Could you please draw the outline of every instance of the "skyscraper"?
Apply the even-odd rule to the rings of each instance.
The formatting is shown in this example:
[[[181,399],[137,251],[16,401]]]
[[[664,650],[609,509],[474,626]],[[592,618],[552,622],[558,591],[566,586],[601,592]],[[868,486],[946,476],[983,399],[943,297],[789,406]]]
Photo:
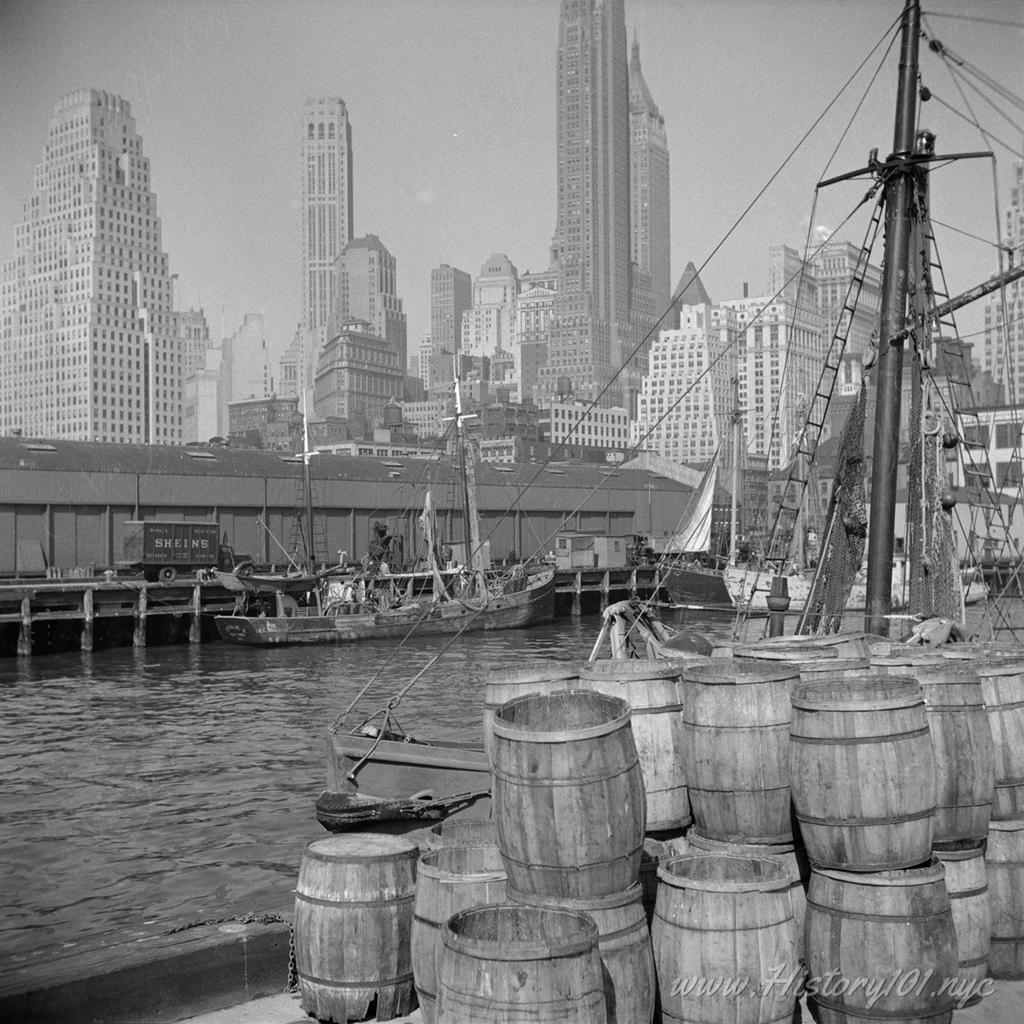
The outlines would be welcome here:
[[[547,365],[538,373],[538,392],[542,401],[560,391],[559,378],[568,378],[576,399],[600,399],[605,406],[631,400],[632,382],[613,379],[652,323],[648,278],[631,260],[630,197],[630,141],[629,80],[623,0],[562,0],[557,65],[557,222],[552,244],[552,266],[558,269],[559,287],[552,314]]]
[[[631,219],[632,244],[631,251],[633,261],[650,276],[650,288],[655,317],[660,317],[667,310],[671,296],[670,251],[670,162],[664,119],[653,99],[642,73],[638,40],[634,37],[629,68]],[[662,322],[663,330],[671,325]]]
[[[1004,385],[1006,401],[1012,405],[1024,405],[1024,280],[1018,279],[987,298],[984,305],[984,333],[981,345],[981,360],[983,370],[989,371],[994,379]],[[1024,160],[1016,160],[1013,166],[1014,177],[1009,204],[1005,216],[1004,243],[1011,248],[1014,260],[1018,265],[1024,254]]]
[[[345,104],[340,98],[321,97],[307,100],[303,117],[302,167],[302,277],[303,319],[300,327],[302,376],[300,387],[311,388],[319,349],[325,343],[328,323],[337,308],[335,262],[353,235],[353,187],[351,129]]]
[[[445,263],[431,270],[431,334],[431,352],[427,384],[428,389],[451,389],[454,369],[452,358],[459,350],[461,339],[461,326],[463,313],[472,307],[472,278],[467,272]]]
[[[127,101],[110,93],[88,88],[63,97],[54,108],[42,162],[36,166],[32,194],[23,204],[23,218],[15,233],[15,255],[0,269],[0,432],[19,429],[29,436],[134,443],[174,443],[182,437],[182,343],[173,309],[173,293],[167,255],[161,249],[161,226],[149,180],[149,165]]]
[[[397,271],[395,258],[376,235],[371,234],[349,241],[336,263],[338,300],[337,311],[338,327],[353,318],[366,321],[377,336],[395,346],[404,373],[407,365],[407,320],[400,300],[397,295]]]

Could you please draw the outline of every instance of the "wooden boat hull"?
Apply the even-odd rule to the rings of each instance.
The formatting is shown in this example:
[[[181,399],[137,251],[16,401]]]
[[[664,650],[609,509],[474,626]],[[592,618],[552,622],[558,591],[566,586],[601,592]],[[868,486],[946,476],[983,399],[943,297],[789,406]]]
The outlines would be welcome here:
[[[552,621],[554,613],[554,571],[549,569],[530,576],[526,589],[492,598],[483,612],[471,604],[454,600],[432,606],[417,602],[384,611],[329,616],[299,613],[286,616],[217,616],[214,621],[222,639],[233,643],[262,646],[308,643],[347,643],[370,639],[402,638],[414,629],[417,635],[452,634],[465,631],[523,628]]]
[[[673,604],[711,610],[733,610],[734,604],[721,571],[694,566],[673,566],[661,581]]]
[[[414,797],[439,800],[463,794],[480,794],[452,806],[455,814],[467,809],[475,817],[489,816],[491,805],[490,791],[491,779],[486,755],[482,746],[451,742],[408,742],[396,739],[377,740],[374,736],[346,733],[330,733],[327,738],[327,783],[329,792],[357,794],[364,797],[386,800],[408,800]]]

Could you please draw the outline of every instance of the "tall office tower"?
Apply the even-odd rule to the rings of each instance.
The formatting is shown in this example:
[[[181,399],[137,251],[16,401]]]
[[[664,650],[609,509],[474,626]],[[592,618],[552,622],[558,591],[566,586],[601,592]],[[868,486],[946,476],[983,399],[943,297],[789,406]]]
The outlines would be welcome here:
[[[335,262],[353,235],[353,187],[351,129],[345,104],[340,98],[321,97],[307,100],[303,116],[302,223],[302,320],[300,332],[301,389],[311,389],[320,348],[326,343],[328,324],[337,309]]]
[[[442,264],[431,271],[430,307],[431,311],[431,351],[427,383],[428,392],[438,389],[451,391],[454,374],[453,356],[458,353],[461,340],[461,327],[463,315],[472,305],[472,278],[467,272],[446,264]]]
[[[351,240],[344,248],[336,263],[337,309],[337,324],[340,328],[347,320],[356,319],[364,321],[370,325],[370,331],[396,347],[403,370],[407,365],[407,320],[401,301],[397,295],[396,259],[374,234]]]
[[[667,311],[671,298],[670,253],[670,161],[664,120],[652,98],[641,69],[639,44],[634,36],[629,67],[631,221],[632,242],[631,251],[633,262],[650,276],[650,293],[655,318],[660,317]],[[670,325],[666,320],[660,325],[666,330]]]
[[[559,287],[552,316],[547,365],[539,370],[538,390],[542,401],[557,393],[559,377],[568,378],[577,399],[601,399],[603,405],[620,405],[620,388],[605,390],[628,353],[634,328],[631,319],[629,119],[629,89],[623,0],[562,0],[557,59],[557,223],[552,242],[552,263],[559,267]]]
[[[43,161],[36,166],[32,194],[23,204],[23,218],[15,233],[15,254],[0,269],[0,432],[20,429],[27,436],[134,443],[173,443],[181,440],[181,345],[173,311],[173,291],[153,192],[149,188],[149,167],[127,100],[101,90],[80,90],[61,99],[53,110]]]
[[[981,346],[981,369],[991,372],[993,378],[1004,385],[1005,401],[1011,405],[1024,404],[1024,279],[1018,279],[1005,287],[1005,308],[1003,294],[996,292],[986,299],[984,307],[984,333]],[[1011,190],[1010,201],[1006,214],[1004,243],[1013,250],[1013,265],[1019,265],[1024,258],[1024,159],[1014,163],[1014,179]]]
[[[493,357],[499,352],[512,354],[515,347],[515,305],[519,290],[519,277],[517,269],[505,254],[494,254],[487,260],[473,284],[472,307],[463,313],[461,351],[466,355]]]
[[[208,323],[202,309],[191,308],[187,310],[176,311],[174,317],[177,333],[181,341],[182,371],[183,377],[187,378],[192,371],[205,364],[205,354],[210,344],[210,336]]]
[[[720,450],[722,465],[731,466],[730,420],[734,402],[732,379],[736,376],[736,349],[739,338],[739,323],[734,310],[713,305],[692,263],[687,266],[678,301],[678,326],[662,331],[651,346],[632,436],[633,443],[679,462],[694,464],[708,461]]]
[[[744,429],[749,453],[767,457],[770,470],[786,467],[794,456],[799,433],[816,390],[825,352],[824,319],[819,310],[814,269],[806,262],[801,272],[801,255],[786,246],[771,247],[768,295],[726,300],[721,305],[735,311],[741,336],[738,346],[739,405],[745,416]]]

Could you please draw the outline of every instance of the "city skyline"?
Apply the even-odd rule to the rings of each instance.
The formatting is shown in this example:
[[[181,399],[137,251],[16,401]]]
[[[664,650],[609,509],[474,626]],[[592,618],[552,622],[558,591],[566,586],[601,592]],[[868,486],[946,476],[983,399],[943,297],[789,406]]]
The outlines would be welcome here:
[[[283,351],[300,320],[300,151],[304,104],[308,96],[339,96],[353,126],[355,230],[377,235],[397,259],[398,293],[407,309],[411,344],[429,330],[430,269],[444,263],[475,270],[493,253],[503,253],[524,272],[544,270],[556,212],[555,66],[559,4],[554,0],[527,3],[391,3],[92,4],[4,3],[0,8],[0,85],[7,101],[0,118],[8,144],[0,156],[0,258],[13,255],[13,232],[45,144],[47,121],[58,98],[78,88],[105,89],[129,100],[145,141],[171,273],[178,276],[177,307],[204,306],[214,340],[232,334],[248,312],[264,316],[271,345]],[[828,158],[882,53],[880,48],[818,138],[781,175],[756,212],[703,268],[705,260],[810,124],[900,14],[900,3],[665,3],[636,0],[625,5],[626,32],[639,43],[645,78],[665,119],[672,164],[672,279],[692,259],[715,302],[738,295],[745,280],[762,293],[770,245],[804,246],[814,181],[865,164],[869,148],[890,149],[896,62],[888,60],[866,104],[876,121],[847,138],[832,162]],[[991,2],[966,7],[985,22],[926,16],[926,26],[948,46],[1012,89],[1019,78],[1022,31],[1007,24],[1021,21],[1014,3]],[[980,160],[936,174],[934,206],[953,227],[976,235],[994,232],[991,170]],[[944,231],[939,238],[952,292],[963,290],[996,270],[990,246]],[[921,123],[938,131],[940,153],[983,149],[977,133],[935,101],[925,108]],[[862,180],[822,194],[814,221],[834,228],[864,192]],[[937,97],[958,107],[957,88],[923,45],[923,80]],[[1000,166],[1000,208],[1007,204],[1011,150],[993,140]],[[1005,123],[996,136],[1020,152],[1019,132]],[[391,33],[374,35],[386,5]],[[929,6],[950,14],[961,7],[943,1]]]

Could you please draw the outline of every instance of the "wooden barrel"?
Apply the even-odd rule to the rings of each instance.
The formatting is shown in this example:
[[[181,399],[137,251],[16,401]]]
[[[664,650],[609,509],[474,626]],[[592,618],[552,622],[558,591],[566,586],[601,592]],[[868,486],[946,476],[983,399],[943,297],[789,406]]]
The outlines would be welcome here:
[[[680,689],[683,660],[650,659],[588,661],[580,667],[579,684],[581,689],[590,689],[626,699],[631,708],[631,724],[645,787],[647,831],[663,831],[686,827],[692,821],[683,765],[683,741],[682,706]]]
[[[700,855],[689,855],[661,862],[652,938],[663,1023],[702,1024],[791,1024],[797,996],[795,984],[760,985],[762,979],[800,977],[788,872],[780,862],[767,859]],[[760,997],[752,997],[760,986]]]
[[[498,707],[512,699],[531,693],[548,693],[575,688],[579,674],[577,665],[552,661],[544,664],[490,671],[485,679],[483,715],[483,743],[489,759],[493,750],[493,720]]]
[[[871,663],[869,658],[835,658],[833,659],[817,659],[810,661],[793,661],[799,672],[802,682],[826,681],[830,680],[835,681],[846,679],[856,679],[871,673]]]
[[[987,835],[992,806],[995,768],[993,736],[979,676],[971,662],[947,660],[936,654],[921,654],[873,660],[876,670],[885,674],[914,678],[921,686],[936,763],[936,809],[933,838],[934,847],[973,845],[983,842]]]
[[[606,1024],[605,998],[596,924],[584,915],[570,911],[511,905],[487,905],[455,913],[443,926],[443,947],[438,966],[438,1021],[449,1024],[517,1024],[565,1022],[569,1024]]]
[[[705,835],[721,840],[766,843],[783,843],[793,841],[789,765],[790,691],[799,678],[796,668],[781,660],[775,666],[744,659],[720,659],[684,669],[683,745],[686,777],[694,821]]]
[[[972,984],[972,990],[987,976],[992,926],[983,844],[955,850],[936,851],[935,856],[944,866],[946,888],[950,898],[958,949],[958,963],[957,978]],[[959,999],[964,995],[963,1005],[972,1004],[980,999],[976,991],[965,990],[962,985],[953,994]]]
[[[308,845],[301,861],[296,892],[294,932],[295,957],[303,1010],[322,1021],[366,1020],[371,1004],[376,1004],[377,1020],[387,1020],[409,1013],[415,1004],[410,944],[414,905],[417,847],[403,838],[387,835],[350,833],[317,840]]]
[[[985,856],[992,924],[989,970],[991,977],[999,979],[1024,979],[1024,821],[991,821]]]
[[[789,889],[796,929],[797,955],[804,959],[804,925],[806,913],[806,887],[810,873],[810,866],[803,848],[793,843],[772,845],[764,844],[744,844],[719,841],[703,834],[697,826],[689,830],[686,840],[690,852],[694,854],[762,858],[777,861],[785,867],[789,880]]]
[[[425,839],[426,848],[431,850],[446,846],[497,846],[496,824],[493,818],[469,818],[452,817],[439,822],[431,827]]]
[[[950,899],[945,887],[943,865],[933,860],[921,867],[867,874],[833,870],[812,870],[808,894],[806,931],[809,1001],[816,1003],[818,1024],[852,1024],[859,1020],[949,1024],[954,1006],[954,995],[941,989],[957,972],[957,943]]]
[[[935,760],[921,689],[911,678],[869,677],[863,679],[800,684],[793,694],[790,763],[795,812],[809,860],[814,866],[859,871],[882,871],[919,865],[930,858],[936,801]]]
[[[1024,819],[1024,658],[1019,657],[1012,660],[990,661],[983,659],[974,663],[981,678],[981,688],[989,718],[994,746],[995,776],[992,810],[992,820],[1013,821]]]
[[[630,724],[629,706],[623,699],[589,691],[572,690],[546,695],[529,695],[512,700],[498,708],[494,721],[493,800],[499,843],[511,889],[528,894],[577,898],[607,895],[625,890],[637,879],[645,826],[645,803],[643,782]]]
[[[411,939],[411,957],[415,986],[424,1021],[433,1024],[436,1018],[437,980],[437,962],[441,947],[441,929],[445,921],[459,911],[480,905],[503,902],[505,898],[506,878],[503,865],[496,846],[479,846],[446,846],[426,853],[419,859]]]
[[[598,949],[603,967],[607,1024],[651,1024],[654,1014],[656,987],[654,962],[647,919],[644,912],[640,886],[636,883],[624,892],[596,898],[573,900],[534,896],[508,890],[509,903],[535,907],[568,910],[587,915],[596,924],[598,932]]]

